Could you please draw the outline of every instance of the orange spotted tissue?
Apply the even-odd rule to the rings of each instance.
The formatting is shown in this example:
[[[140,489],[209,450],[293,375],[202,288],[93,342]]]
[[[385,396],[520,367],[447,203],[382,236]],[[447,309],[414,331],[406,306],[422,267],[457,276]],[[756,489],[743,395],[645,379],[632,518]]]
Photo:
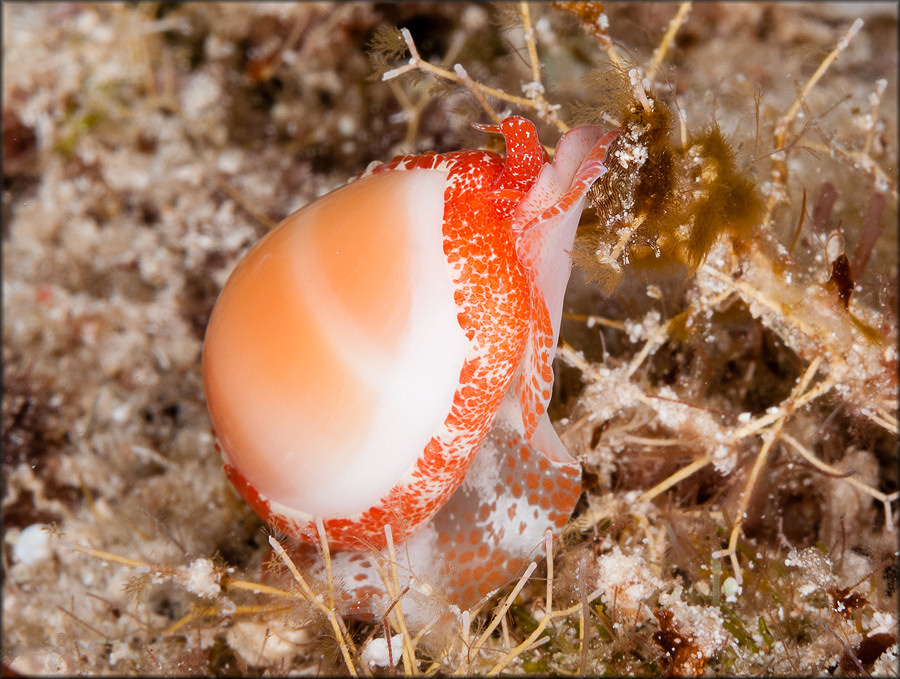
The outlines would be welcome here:
[[[605,173],[604,159],[614,135],[592,126],[576,128],[562,138],[550,163],[530,120],[512,116],[496,126],[475,126],[505,136],[506,157],[484,150],[397,157],[291,215],[249,251],[227,281],[211,316],[203,352],[204,381],[209,410],[228,476],[258,514],[301,543],[319,544],[317,525],[323,525],[338,582],[345,583],[338,600],[345,613],[368,617],[382,615],[389,606],[377,568],[386,555],[385,527],[390,525],[405,593],[404,611],[425,622],[427,605],[416,606],[423,592],[442,591],[452,603],[465,609],[521,573],[548,528],[559,530],[569,518],[580,491],[580,468],[559,442],[546,414],[553,380],[552,363],[571,263],[569,256],[588,188]]]

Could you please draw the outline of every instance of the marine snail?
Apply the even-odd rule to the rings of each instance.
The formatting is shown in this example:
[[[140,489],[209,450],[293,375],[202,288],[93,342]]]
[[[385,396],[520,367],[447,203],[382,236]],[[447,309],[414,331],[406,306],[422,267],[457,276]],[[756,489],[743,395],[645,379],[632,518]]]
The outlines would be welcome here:
[[[589,187],[607,171],[603,162],[615,133],[586,125],[564,134],[550,163],[531,120],[515,116],[477,129],[504,135],[507,155],[471,150],[397,157],[290,215],[246,254],[225,284],[209,321],[203,353],[203,377],[209,411],[229,478],[258,514],[289,535],[317,545],[317,524],[323,527],[350,607],[373,610],[362,598],[382,588],[369,556],[385,547],[385,526],[389,524],[408,578],[443,589],[452,603],[467,607],[518,574],[549,528],[561,529],[572,512],[580,490],[580,468],[563,447],[545,414],[553,380],[552,363],[571,264],[569,254]]]

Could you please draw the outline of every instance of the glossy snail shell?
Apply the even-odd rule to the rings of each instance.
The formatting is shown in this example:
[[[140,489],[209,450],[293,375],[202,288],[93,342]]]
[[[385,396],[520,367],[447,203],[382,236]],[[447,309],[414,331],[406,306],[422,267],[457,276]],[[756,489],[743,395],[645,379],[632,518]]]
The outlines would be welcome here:
[[[564,135],[550,164],[531,121],[515,116],[483,129],[505,135],[507,158],[485,150],[398,157],[292,214],[249,251],[228,279],[210,318],[203,353],[203,374],[208,407],[230,479],[259,514],[289,534],[317,544],[317,523],[323,526],[331,549],[343,550],[383,549],[387,524],[397,542],[406,540],[412,567],[437,582],[450,580],[451,598],[470,602],[512,577],[547,527],[564,525],[579,493],[579,468],[562,447],[545,414],[554,375],[551,366],[570,267],[569,253],[588,187],[606,171],[602,161],[613,135],[594,127],[580,127]],[[361,583],[357,556],[344,559]]]

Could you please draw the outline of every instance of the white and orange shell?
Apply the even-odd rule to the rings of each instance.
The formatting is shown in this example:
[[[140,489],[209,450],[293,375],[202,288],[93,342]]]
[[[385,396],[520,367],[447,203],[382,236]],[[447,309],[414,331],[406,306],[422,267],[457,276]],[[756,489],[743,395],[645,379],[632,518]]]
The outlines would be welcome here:
[[[317,524],[323,526],[339,574],[347,583],[346,603],[351,612],[374,613],[381,582],[369,556],[385,547],[385,526],[390,525],[407,576],[443,589],[452,602],[465,608],[518,574],[548,528],[561,529],[570,515],[580,492],[580,467],[563,448],[546,415],[553,378],[551,366],[571,264],[569,254],[588,188],[606,171],[602,160],[615,133],[584,126],[564,135],[550,164],[531,121],[515,116],[483,129],[505,135],[507,158],[485,150],[398,157],[289,216],[248,252],[227,281],[210,319],[202,355],[207,402],[229,478],[258,513],[287,534],[317,545]]]

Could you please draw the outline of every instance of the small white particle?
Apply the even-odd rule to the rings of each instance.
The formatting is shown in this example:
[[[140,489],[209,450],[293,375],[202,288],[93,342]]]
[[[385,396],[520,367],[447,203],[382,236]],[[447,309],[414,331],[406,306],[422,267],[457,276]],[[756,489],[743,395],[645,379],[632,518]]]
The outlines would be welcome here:
[[[726,601],[730,603],[736,602],[737,596],[742,592],[742,587],[739,585],[734,577],[729,576],[722,584],[722,591],[726,596]]]
[[[363,664],[369,667],[381,667],[396,666],[400,658],[402,650],[402,637],[399,635],[393,635],[390,640],[391,644],[391,651],[389,656],[387,643],[383,637],[374,638],[365,644],[362,650],[361,657]]]
[[[51,550],[49,544],[49,536],[43,524],[38,523],[29,526],[22,530],[17,540],[13,545],[13,558],[16,562],[31,565],[51,557]]]
[[[349,115],[343,115],[338,118],[337,125],[338,130],[341,135],[347,137],[354,136],[357,132],[357,126],[353,118]]]
[[[209,559],[200,558],[195,560],[190,564],[188,572],[187,587],[190,591],[202,597],[210,598],[214,597],[220,593],[220,587],[218,581],[218,575],[215,571],[213,563]]]
[[[241,169],[241,161],[242,155],[237,149],[229,149],[222,152],[217,159],[217,166],[219,170],[227,174],[235,174]]]
[[[118,423],[125,423],[130,417],[131,406],[127,403],[123,403],[112,410],[110,416],[112,421]]]

